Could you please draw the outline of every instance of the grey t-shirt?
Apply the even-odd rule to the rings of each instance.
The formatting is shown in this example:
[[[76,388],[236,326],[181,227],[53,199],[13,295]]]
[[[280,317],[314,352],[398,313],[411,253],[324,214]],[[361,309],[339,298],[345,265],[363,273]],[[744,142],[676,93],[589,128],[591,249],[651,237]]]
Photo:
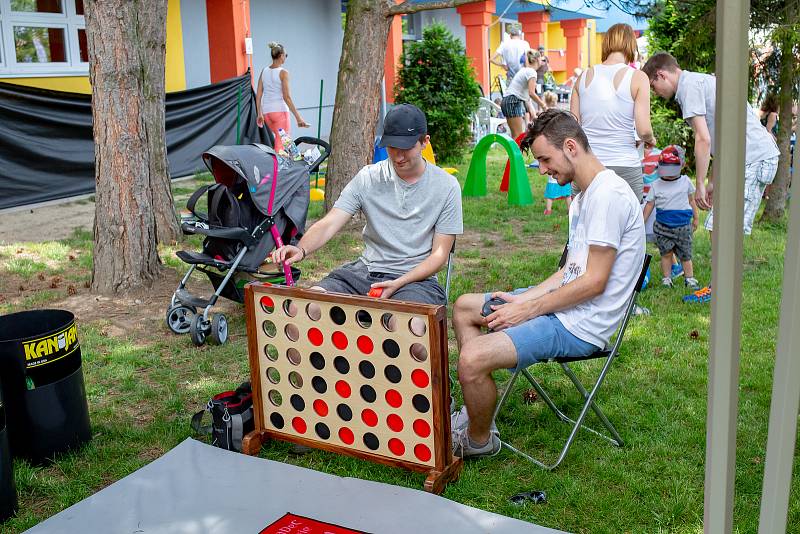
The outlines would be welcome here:
[[[711,75],[686,71],[681,71],[676,91],[675,98],[680,106],[683,117],[688,122],[692,117],[704,116],[711,138],[711,152],[713,156],[715,148],[715,133],[714,122],[715,118],[716,78]],[[773,137],[761,124],[757,116],[750,106],[745,103],[746,119],[746,147],[745,164],[751,164],[779,156],[779,151]]]
[[[365,244],[365,249],[360,259],[366,264],[370,272],[380,272],[401,275],[411,270],[430,255],[434,233],[455,235],[463,233],[463,223],[460,186],[455,178],[436,166],[427,162],[422,177],[414,184],[408,184],[398,176],[388,159],[362,168],[343,190],[333,207],[354,215],[360,210],[367,220],[362,233]]]

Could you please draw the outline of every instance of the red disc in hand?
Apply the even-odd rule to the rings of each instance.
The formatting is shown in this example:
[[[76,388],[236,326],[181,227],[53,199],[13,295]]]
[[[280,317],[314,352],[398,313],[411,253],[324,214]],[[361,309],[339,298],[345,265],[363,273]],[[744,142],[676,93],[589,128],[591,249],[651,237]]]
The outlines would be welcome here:
[[[368,293],[368,297],[378,298],[382,295],[383,289],[384,288],[371,288]]]

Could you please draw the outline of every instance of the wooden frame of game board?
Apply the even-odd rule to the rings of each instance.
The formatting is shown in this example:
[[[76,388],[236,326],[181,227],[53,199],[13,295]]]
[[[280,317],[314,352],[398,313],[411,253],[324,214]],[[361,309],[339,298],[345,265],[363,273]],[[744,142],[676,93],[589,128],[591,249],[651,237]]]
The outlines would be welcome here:
[[[449,385],[446,307],[392,300],[327,293],[251,282],[245,288],[246,324],[254,410],[255,430],[245,436],[242,443],[242,453],[256,456],[267,439],[275,439],[364,459],[383,464],[420,472],[427,473],[424,490],[440,495],[448,482],[457,480],[463,466],[462,459],[454,456],[452,452],[449,410]],[[347,447],[282,433],[265,427],[265,419],[261,379],[255,306],[257,293],[273,294],[288,298],[300,298],[332,303],[427,316],[432,327],[432,339],[437,341],[430,346],[430,353],[434,448],[433,454],[434,468],[403,460],[351,449]],[[259,291],[269,286],[269,292]]]

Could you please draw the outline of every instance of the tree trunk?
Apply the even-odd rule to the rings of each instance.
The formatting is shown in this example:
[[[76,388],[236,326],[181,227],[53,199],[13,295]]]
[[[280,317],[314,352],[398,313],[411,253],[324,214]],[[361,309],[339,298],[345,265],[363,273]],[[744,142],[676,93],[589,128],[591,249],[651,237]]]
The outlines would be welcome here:
[[[769,197],[759,221],[772,222],[783,220],[787,201],[790,178],[791,153],[790,149],[793,98],[795,93],[795,85],[800,74],[794,53],[795,43],[793,39],[784,39],[779,42],[781,50],[778,100],[779,98],[779,128],[777,138],[777,142],[780,153],[780,158],[775,178],[769,189]],[[797,21],[797,12],[787,5],[787,17],[793,21]]]
[[[92,107],[95,148],[96,198],[92,290],[102,293],[118,293],[152,284],[153,279],[158,276],[160,263],[156,246],[158,235],[171,242],[178,236],[167,173],[164,131],[164,81],[166,16],[167,0],[86,0],[86,28],[90,59],[90,80],[92,87]]]
[[[332,149],[329,161],[325,189],[325,211],[331,208],[344,187],[361,168],[372,161],[375,132],[380,105],[381,84],[384,71],[384,60],[391,19],[388,15],[392,3],[387,0],[350,0],[348,4],[345,29],[339,68],[333,121],[330,140]]]

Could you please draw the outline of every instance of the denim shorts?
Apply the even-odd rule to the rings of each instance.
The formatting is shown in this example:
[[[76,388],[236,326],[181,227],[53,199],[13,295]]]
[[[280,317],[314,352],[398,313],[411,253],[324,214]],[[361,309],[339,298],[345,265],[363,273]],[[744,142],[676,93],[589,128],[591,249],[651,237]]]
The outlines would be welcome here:
[[[600,348],[577,337],[568,331],[554,314],[546,314],[501,331],[508,335],[515,347],[517,355],[517,365],[513,370],[524,369],[535,363],[558,357],[583,357],[600,350]],[[530,288],[515,289],[511,294],[520,294]],[[485,294],[486,301],[490,298],[490,294]]]

